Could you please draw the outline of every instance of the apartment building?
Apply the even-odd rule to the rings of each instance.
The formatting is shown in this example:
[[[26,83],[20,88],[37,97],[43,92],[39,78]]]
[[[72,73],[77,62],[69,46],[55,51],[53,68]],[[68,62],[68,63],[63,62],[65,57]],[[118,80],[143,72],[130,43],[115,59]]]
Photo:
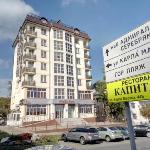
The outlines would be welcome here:
[[[150,103],[149,100],[147,101],[138,101],[130,102],[131,116],[133,125],[146,124],[150,123],[149,122],[149,120],[141,115],[140,110],[143,104],[144,105],[148,103]]]
[[[72,27],[64,24],[60,21],[48,20],[46,18],[33,15],[27,15],[13,44],[14,52],[13,77],[12,85],[11,106],[11,110],[12,112],[9,116],[9,120],[18,121],[20,122],[20,124],[24,121],[33,121],[50,119],[61,118],[79,118],[94,117],[94,109],[93,92],[91,88],[91,80],[92,80],[90,59],[91,61],[90,52],[90,46],[89,48],[90,37],[86,33],[81,31],[77,28]]]

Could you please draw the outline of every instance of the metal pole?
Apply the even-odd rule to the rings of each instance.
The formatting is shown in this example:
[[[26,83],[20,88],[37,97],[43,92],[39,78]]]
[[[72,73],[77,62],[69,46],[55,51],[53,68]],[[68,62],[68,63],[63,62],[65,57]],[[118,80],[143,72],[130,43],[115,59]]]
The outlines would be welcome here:
[[[130,141],[131,150],[136,150],[136,146],[134,134],[133,125],[132,127],[131,113],[130,109],[129,102],[125,102],[126,114],[127,119],[128,129],[129,133]]]

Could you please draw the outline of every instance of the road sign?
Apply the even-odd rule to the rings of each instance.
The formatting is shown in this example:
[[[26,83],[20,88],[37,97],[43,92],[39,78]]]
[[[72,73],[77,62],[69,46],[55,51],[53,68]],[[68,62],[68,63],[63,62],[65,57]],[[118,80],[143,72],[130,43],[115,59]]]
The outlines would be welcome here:
[[[104,62],[106,77],[106,82],[111,82],[123,79],[128,77],[132,77],[143,73],[150,72],[150,67],[148,64],[150,61],[150,22],[147,22],[147,23],[139,27],[125,35],[118,39],[103,47]]]
[[[108,98],[110,103],[111,102],[118,102],[135,101],[146,100],[150,99],[150,73],[145,73],[147,74],[144,74],[132,77],[133,78],[127,78],[123,80],[118,81],[110,83],[107,84]]]
[[[103,51],[104,61],[107,61],[118,56],[128,52],[137,48],[140,46],[144,45],[150,42],[150,21],[132,31],[118,39],[103,47]]]

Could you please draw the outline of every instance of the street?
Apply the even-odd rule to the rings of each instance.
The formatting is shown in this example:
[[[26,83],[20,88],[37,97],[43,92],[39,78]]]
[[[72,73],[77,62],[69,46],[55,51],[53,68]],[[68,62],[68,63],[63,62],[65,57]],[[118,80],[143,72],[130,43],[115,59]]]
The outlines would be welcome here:
[[[102,143],[98,144],[91,144],[81,145],[80,143],[70,142],[66,142],[60,141],[60,145],[61,144],[75,148],[78,150],[130,150],[130,141],[128,140],[124,140],[126,141],[120,141],[108,142],[102,141]],[[136,141],[137,150],[150,150],[150,138],[144,137],[138,137],[137,136]]]

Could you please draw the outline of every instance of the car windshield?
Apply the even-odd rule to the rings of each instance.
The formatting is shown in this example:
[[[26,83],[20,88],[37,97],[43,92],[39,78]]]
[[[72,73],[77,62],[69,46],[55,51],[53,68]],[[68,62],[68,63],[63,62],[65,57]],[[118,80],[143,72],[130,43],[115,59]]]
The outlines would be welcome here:
[[[109,129],[114,131],[118,129],[114,127],[109,127]]]

